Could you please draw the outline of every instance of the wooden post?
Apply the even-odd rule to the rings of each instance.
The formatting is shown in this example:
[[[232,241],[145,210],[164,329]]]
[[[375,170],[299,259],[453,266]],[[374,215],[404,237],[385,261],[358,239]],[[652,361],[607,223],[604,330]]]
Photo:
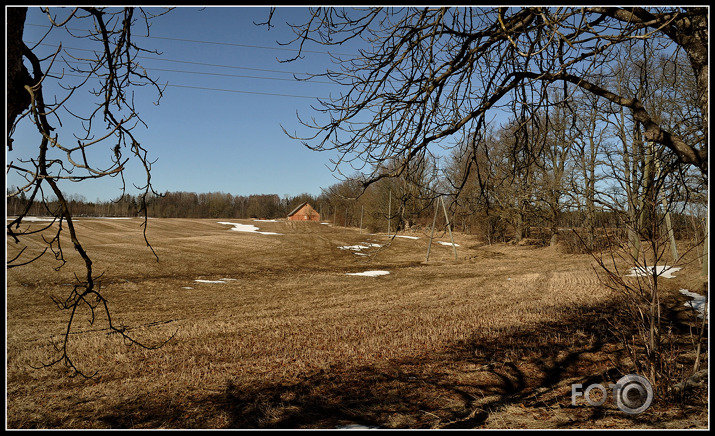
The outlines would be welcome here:
[[[388,215],[388,220],[387,235],[389,238],[390,234],[390,230],[391,214],[391,189],[389,192]]]
[[[442,196],[440,196],[440,199],[444,213],[451,242],[453,247],[455,258],[455,260],[458,260],[458,257],[455,242],[454,244],[453,236],[451,230],[451,225]]]
[[[435,227],[436,223],[436,219],[438,211],[438,205],[439,204],[435,203],[435,213],[433,219],[433,223],[427,250],[426,261],[430,260],[429,259],[433,237]]]
[[[361,209],[360,224],[360,234],[362,234],[363,217],[364,211],[364,205],[361,205]]]

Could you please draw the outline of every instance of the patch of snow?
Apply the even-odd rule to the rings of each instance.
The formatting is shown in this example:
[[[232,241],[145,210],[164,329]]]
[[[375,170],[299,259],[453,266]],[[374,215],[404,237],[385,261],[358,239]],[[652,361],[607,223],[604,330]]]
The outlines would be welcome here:
[[[332,225],[330,223],[322,222],[319,224],[324,225]]]
[[[261,222],[278,222],[277,220],[271,219],[254,219],[254,221]]]
[[[686,289],[681,289],[679,292],[684,295],[693,299],[694,300],[684,303],[685,307],[690,307],[697,311],[700,318],[703,317],[707,302],[707,298],[699,294],[689,291]],[[706,318],[709,320],[709,310]]]
[[[87,216],[82,218],[76,217],[72,217],[73,221],[84,220],[130,220],[134,218],[130,217],[97,217]],[[22,221],[31,222],[49,222],[53,221],[53,218],[47,217],[25,216]],[[6,221],[11,221],[17,218],[8,217]],[[54,220],[59,221],[59,218]]]
[[[374,243],[365,242],[359,245],[343,246],[339,246],[338,248],[342,250],[346,250],[359,251],[373,247],[383,247],[381,246],[383,245]],[[360,253],[353,253],[356,254],[362,254]]]
[[[443,245],[447,246],[451,246],[452,244],[451,242],[437,241],[437,243]],[[454,245],[458,247],[461,245],[455,243]]]
[[[194,288],[192,287],[184,286],[186,287],[182,287],[182,289],[192,290]]]
[[[248,224],[244,224],[229,222],[217,222],[220,224],[229,225],[233,226],[232,231],[246,232],[250,232],[262,234],[267,235],[280,235],[280,233],[270,232],[260,232],[258,227]]]
[[[415,236],[399,235],[395,235],[395,237],[400,238],[411,239],[416,240],[420,238]]]
[[[360,251],[360,250],[369,248],[368,246],[364,245],[354,245],[350,246],[339,246],[338,248],[342,250],[347,250]]]
[[[359,273],[346,273],[346,275],[357,276],[368,276],[372,277],[386,275],[390,274],[389,271],[375,270],[371,270],[373,271],[367,271]]]
[[[224,284],[230,281],[236,281],[239,279],[229,278],[223,278],[216,280],[212,280],[196,279],[195,282],[203,283],[220,284]]]
[[[38,217],[32,216],[27,216],[22,219],[22,221],[33,222],[50,222],[54,220],[53,218]],[[14,218],[7,218],[7,221],[10,221],[16,219]]]
[[[381,427],[363,425],[361,424],[349,424],[345,425],[336,427],[336,429],[347,430],[354,430],[373,429],[378,429]]]
[[[650,267],[647,271],[645,267],[635,267],[631,268],[630,274],[626,275],[626,277],[649,276],[653,275],[654,267],[656,273],[659,277],[668,278],[674,278],[673,273],[679,271],[682,267],[672,267],[665,265],[661,266]]]
[[[90,217],[86,219],[97,219],[116,220],[127,220],[134,219],[131,217]]]

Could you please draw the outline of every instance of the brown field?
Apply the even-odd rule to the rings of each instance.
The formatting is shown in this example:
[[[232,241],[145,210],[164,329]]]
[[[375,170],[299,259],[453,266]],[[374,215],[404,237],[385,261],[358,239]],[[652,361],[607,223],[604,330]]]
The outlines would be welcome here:
[[[159,257],[158,263],[143,241],[139,219],[119,220],[80,219],[76,224],[82,242],[92,258],[115,321],[126,326],[135,338],[152,346],[176,334],[162,349],[150,350],[124,344],[117,334],[108,334],[104,316],[91,325],[86,311],[77,316],[69,348],[79,368],[94,378],[72,377],[63,365],[34,369],[54,357],[51,340],[60,338],[68,316],[53,305],[50,295],[65,296],[81,263],[66,239],[64,246],[69,263],[55,273],[52,255],[30,265],[7,270],[7,428],[332,428],[355,425],[389,428],[708,428],[707,394],[690,397],[678,404],[656,403],[640,416],[625,415],[610,401],[603,406],[571,405],[571,383],[613,383],[630,369],[622,348],[608,329],[616,296],[599,282],[589,255],[565,255],[557,249],[484,244],[473,237],[456,233],[459,260],[454,261],[452,247],[433,244],[430,262],[424,263],[428,234],[416,233],[420,240],[395,238],[389,246],[371,247],[363,257],[337,247],[369,242],[387,244],[387,237],[314,223],[183,219],[150,219],[147,235]],[[682,332],[688,329],[681,287],[699,292],[698,266],[693,262],[662,285],[664,309]],[[236,232],[218,221],[250,223],[281,236]],[[391,274],[378,277],[349,276],[344,273],[386,269]],[[15,255],[14,243],[7,241],[8,257]],[[202,283],[195,280],[220,280],[224,283]]]

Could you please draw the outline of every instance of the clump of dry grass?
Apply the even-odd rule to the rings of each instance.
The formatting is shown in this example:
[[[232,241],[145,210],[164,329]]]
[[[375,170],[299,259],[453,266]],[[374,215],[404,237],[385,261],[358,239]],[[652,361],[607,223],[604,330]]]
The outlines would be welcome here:
[[[281,232],[283,236],[235,233],[211,220],[151,220],[148,236],[160,258],[156,263],[137,230],[138,221],[78,221],[78,228],[98,271],[103,271],[102,288],[116,319],[141,341],[155,344],[175,334],[174,340],[155,352],[127,345],[104,329],[101,320],[90,326],[81,315],[71,335],[71,350],[79,367],[99,374],[91,379],[67,378],[63,367],[32,369],[53,355],[49,339],[62,333],[66,318],[53,307],[48,295],[63,293],[65,283],[73,281],[71,267],[54,274],[48,261],[8,271],[8,346],[7,350],[8,426],[14,428],[225,428],[328,428],[353,423],[394,428],[495,426],[502,411],[519,404],[549,401],[543,412],[567,403],[568,382],[607,373],[617,355],[602,325],[613,294],[599,283],[588,256],[564,255],[555,250],[495,245],[490,247],[458,234],[460,261],[454,261],[451,247],[433,245],[430,263],[423,262],[427,241],[398,239],[364,259],[336,247],[382,238],[311,223],[261,223],[261,230]],[[343,273],[384,268],[392,274],[376,278],[347,276]],[[196,279],[234,279],[218,283],[198,283]],[[532,419],[534,426],[556,421]]]

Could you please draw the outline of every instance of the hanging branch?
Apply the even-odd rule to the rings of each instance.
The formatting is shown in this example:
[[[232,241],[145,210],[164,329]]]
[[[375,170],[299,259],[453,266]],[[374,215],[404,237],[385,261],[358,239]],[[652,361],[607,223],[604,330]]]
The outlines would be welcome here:
[[[125,192],[124,171],[130,158],[139,161],[145,169],[146,179],[141,197],[145,241],[159,261],[146,236],[146,196],[154,192],[151,183],[151,162],[148,158],[148,152],[135,137],[134,130],[137,125],[144,124],[129,93],[135,87],[149,84],[162,98],[163,88],[145,73],[136,60],[138,53],[148,51],[135,45],[131,36],[139,21],[135,17],[135,8],[112,9],[85,7],[73,9],[64,20],[58,20],[48,8],[43,8],[51,23],[51,30],[65,30],[72,36],[101,44],[93,57],[78,65],[64,61],[71,72],[83,78],[75,85],[55,73],[53,68],[63,50],[61,43],[49,60],[40,58],[23,42],[22,37],[26,8],[14,8],[9,14],[9,40],[11,69],[20,63],[19,73],[8,78],[9,91],[25,96],[19,106],[8,101],[8,152],[23,153],[7,165],[7,172],[12,171],[25,179],[25,185],[6,193],[8,197],[22,197],[27,191],[31,193],[19,215],[7,225],[7,233],[17,247],[18,253],[8,259],[7,268],[15,268],[31,264],[50,251],[59,263],[58,270],[67,263],[61,242],[68,236],[72,247],[84,262],[84,272],[65,299],[53,299],[58,308],[69,313],[62,340],[54,347],[59,356],[42,367],[63,363],[75,374],[91,377],[80,370],[68,351],[68,344],[77,311],[84,306],[91,311],[90,325],[96,321],[95,311],[99,309],[105,314],[108,329],[120,334],[126,343],[152,349],[160,348],[174,336],[156,345],[143,344],[127,333],[126,327],[116,325],[112,318],[109,306],[101,291],[100,275],[94,273],[92,260],[80,240],[66,196],[59,186],[60,181],[80,182],[119,175],[122,180],[122,198]],[[74,132],[75,145],[69,145],[69,139],[60,137],[48,118],[52,116],[62,125],[60,112],[81,120],[85,133]],[[36,155],[30,158],[33,147],[29,144],[13,144],[12,136],[18,123],[28,119],[37,129]],[[21,225],[35,204],[41,204],[53,221],[39,229]],[[99,100],[94,109],[73,107],[71,97],[83,91],[89,83],[99,83],[99,87],[88,92]],[[109,147],[111,164],[106,168],[91,160],[88,151],[102,146]],[[34,256],[27,251],[28,237],[40,233],[46,246],[39,255]],[[54,79],[67,94],[62,97],[53,96],[53,103],[46,103],[46,84]],[[74,35],[68,24],[75,26],[79,22],[89,22],[85,33]],[[150,15],[139,9],[148,34]],[[23,70],[23,59],[28,61],[32,71]],[[50,202],[43,188],[48,188],[54,199]],[[122,157],[122,150],[129,148],[130,157]],[[56,157],[57,152],[63,153],[65,157]]]

